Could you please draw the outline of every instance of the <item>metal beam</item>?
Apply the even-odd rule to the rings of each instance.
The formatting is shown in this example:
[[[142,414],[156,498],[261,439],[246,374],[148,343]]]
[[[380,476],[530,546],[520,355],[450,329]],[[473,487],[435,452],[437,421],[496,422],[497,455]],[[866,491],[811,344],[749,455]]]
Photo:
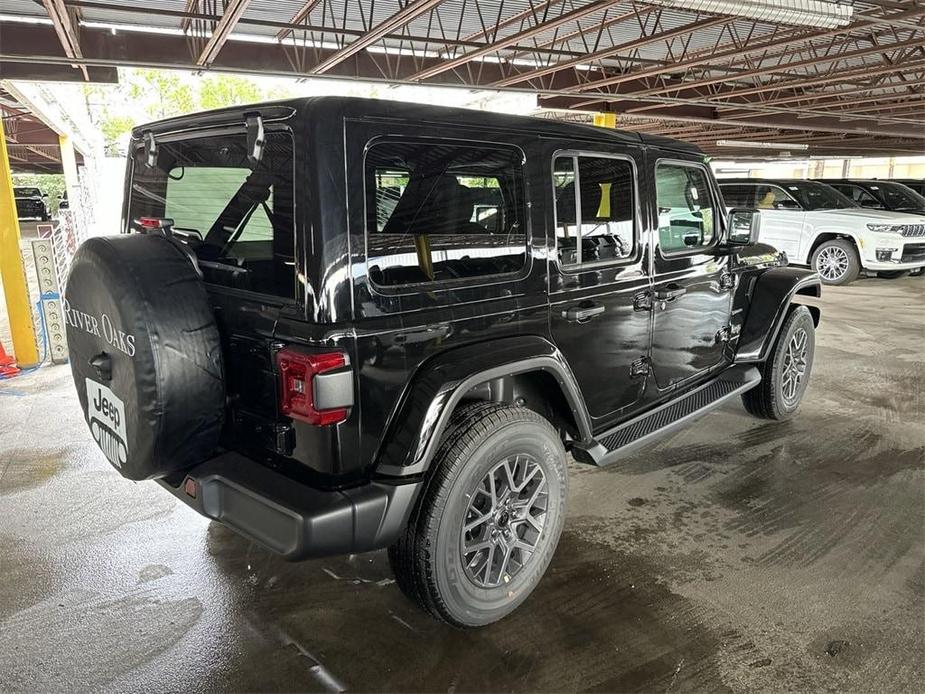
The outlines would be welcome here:
[[[318,5],[321,0],[307,0],[298,11],[294,14],[290,20],[290,24],[299,24],[307,20],[313,9]],[[275,37],[279,40],[284,40],[293,30],[289,28],[286,28],[279,31]]]
[[[237,26],[250,26],[270,28],[278,30],[277,37],[297,31],[333,36],[362,37],[368,33],[360,29],[352,29],[341,26],[327,26],[269,20],[249,17],[243,17],[238,20]],[[131,14],[148,15],[155,14],[162,17],[173,17],[181,19],[181,25],[185,31],[193,20],[200,20],[204,22],[217,22],[221,20],[221,15],[193,11],[158,8],[155,13],[150,7],[123,4],[117,8],[119,12]],[[512,46],[515,51],[540,53],[552,55],[573,57],[579,55],[580,51],[559,50],[535,46]],[[105,2],[97,2],[93,0],[62,0],[67,7],[91,9],[112,10],[113,4]],[[414,43],[427,43],[436,41],[435,37],[394,33],[390,33],[381,38]],[[483,43],[465,38],[457,39],[441,36],[439,40],[440,45],[479,48]],[[640,59],[634,62],[647,63],[659,62],[654,60]],[[199,0],[188,0],[191,5],[196,6]]]
[[[473,51],[419,71],[407,78],[411,81],[421,81],[461,66],[471,61],[509,47],[537,35],[586,16],[603,10],[623,0],[597,0],[597,1],[562,14],[557,17],[539,22],[529,28],[493,42]]]
[[[71,58],[78,59],[83,58],[78,37],[67,9],[61,0],[42,0],[43,5],[52,23],[61,45],[66,55]],[[84,65],[75,63],[82,73],[85,81],[89,81],[89,75]]]
[[[786,73],[796,69],[864,57],[898,49],[921,46],[923,40],[920,36],[914,38],[885,45],[878,45],[862,49],[831,55],[826,55],[798,61],[760,68],[737,74],[734,79],[739,80],[762,76],[781,72]],[[717,84],[727,83],[730,77],[723,77],[706,79],[693,82],[681,82],[642,91],[634,92],[634,96],[644,96],[681,90],[694,90]]]
[[[116,68],[84,67],[87,73],[86,77],[69,66],[55,65],[47,65],[2,61],[0,65],[0,80],[71,82],[118,83],[118,74]]]
[[[200,66],[208,67],[213,63],[235,26],[250,4],[251,0],[228,0],[221,18],[213,29],[211,37],[202,50],[196,62]]]
[[[355,41],[345,46],[310,70],[310,74],[322,74],[380,40],[386,35],[403,26],[422,14],[436,8],[443,0],[410,0],[407,4],[400,10]]]
[[[542,77],[564,69],[585,65],[595,61],[616,56],[621,52],[633,50],[649,44],[663,40],[667,41],[685,34],[715,26],[724,25],[734,20],[727,17],[722,17],[696,21],[679,27],[629,41],[618,45],[603,49],[545,67],[532,70],[511,76],[496,82],[490,86],[503,87]],[[627,16],[632,16],[636,13],[631,13]]]
[[[588,83],[574,90],[595,89],[658,76],[668,73],[682,72],[690,68],[713,64],[725,61],[739,61],[746,57],[763,53],[774,48],[791,48],[795,42],[813,41],[849,33],[884,22],[886,18],[879,18],[861,14],[856,22],[849,26],[830,30],[806,32],[796,31],[788,32],[783,36],[777,36],[765,41],[756,41],[746,46],[726,44],[700,56],[662,66],[633,71]],[[903,19],[917,18],[925,15],[925,9],[913,9],[894,16]]]
[[[526,8],[505,19],[499,21],[493,25],[473,33],[469,34],[463,38],[467,40],[486,38],[497,35],[498,31],[503,28],[510,26],[531,17],[537,18],[540,13],[545,11],[549,8],[564,1],[565,0],[545,0],[535,5],[531,4]]]

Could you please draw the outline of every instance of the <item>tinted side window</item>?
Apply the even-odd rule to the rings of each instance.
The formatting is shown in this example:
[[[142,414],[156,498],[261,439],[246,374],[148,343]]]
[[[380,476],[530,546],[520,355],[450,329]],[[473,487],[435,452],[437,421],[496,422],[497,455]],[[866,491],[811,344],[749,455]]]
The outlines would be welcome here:
[[[882,207],[882,203],[870,193],[859,186],[847,184],[829,184],[838,191],[848,197],[853,201],[863,207]]]
[[[701,167],[669,163],[659,163],[656,167],[656,195],[657,199],[659,244],[663,253],[693,250],[711,245],[715,237],[716,229],[714,206],[706,173]]]
[[[635,196],[634,171],[630,161],[618,158],[568,155],[555,158],[553,170],[553,180],[556,203],[556,243],[560,261],[564,265],[624,259],[633,255],[635,247]]]
[[[751,208],[754,206],[755,192],[755,185],[731,184],[721,184],[721,188],[724,200],[728,207]]]
[[[367,255],[369,276],[376,285],[388,286],[460,279],[517,272],[524,267],[526,256],[526,238],[523,208],[522,157],[519,150],[502,146],[492,147],[450,143],[397,141],[373,145],[367,154],[365,168],[367,195]]]
[[[777,209],[777,204],[783,201],[787,201],[792,203],[796,202],[793,197],[777,186],[763,184],[755,186],[755,202],[754,204],[757,209]]]

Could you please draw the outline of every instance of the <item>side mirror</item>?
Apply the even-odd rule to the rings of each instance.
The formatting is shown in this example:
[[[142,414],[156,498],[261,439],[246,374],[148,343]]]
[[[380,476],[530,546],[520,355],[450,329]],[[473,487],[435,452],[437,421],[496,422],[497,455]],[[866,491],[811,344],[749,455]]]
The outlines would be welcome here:
[[[46,193],[42,193],[42,198],[47,198],[48,196],[48,194]]]
[[[746,246],[758,243],[760,228],[760,211],[750,209],[732,209],[729,213],[727,218],[728,244],[736,246]]]
[[[778,201],[774,203],[774,209],[781,210],[800,210],[803,208],[796,201],[787,199],[783,199]]]
[[[860,202],[860,206],[864,208],[877,209],[883,209],[883,205],[875,200],[865,199]]]

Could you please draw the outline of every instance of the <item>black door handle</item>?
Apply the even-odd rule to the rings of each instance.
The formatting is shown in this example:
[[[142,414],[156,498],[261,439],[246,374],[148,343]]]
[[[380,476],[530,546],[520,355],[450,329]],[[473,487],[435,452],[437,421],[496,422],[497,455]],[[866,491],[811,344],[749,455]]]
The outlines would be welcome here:
[[[562,312],[562,317],[571,322],[583,323],[598,315],[603,313],[606,309],[605,305],[595,304],[590,305],[581,305],[570,307]]]
[[[687,293],[686,288],[675,285],[670,285],[664,289],[656,290],[654,295],[656,300],[666,302],[673,301]]]

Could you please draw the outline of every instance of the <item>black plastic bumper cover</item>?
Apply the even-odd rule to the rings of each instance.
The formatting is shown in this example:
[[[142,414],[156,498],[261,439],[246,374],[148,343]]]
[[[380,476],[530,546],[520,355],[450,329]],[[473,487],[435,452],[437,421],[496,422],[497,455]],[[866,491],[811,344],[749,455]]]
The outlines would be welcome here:
[[[237,453],[225,453],[189,470],[183,483],[176,487],[159,480],[166,489],[201,514],[215,520],[292,561],[324,556],[370,551],[387,547],[395,541],[405,525],[415,501],[421,483],[388,484],[373,482],[350,489],[325,491],[299,483]],[[189,479],[195,481],[195,497],[188,495]]]

